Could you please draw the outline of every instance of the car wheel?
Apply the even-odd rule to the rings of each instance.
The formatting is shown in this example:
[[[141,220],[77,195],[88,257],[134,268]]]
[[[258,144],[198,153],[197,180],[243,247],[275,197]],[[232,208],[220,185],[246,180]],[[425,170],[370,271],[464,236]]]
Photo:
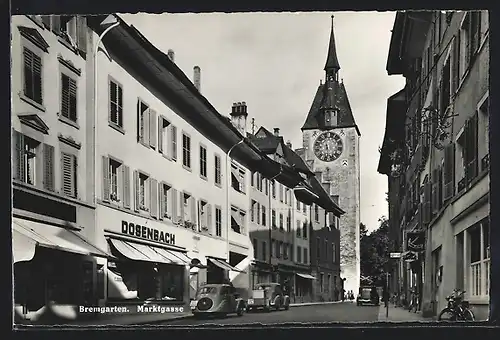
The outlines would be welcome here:
[[[284,308],[285,310],[289,310],[290,306],[288,305],[287,304]]]
[[[246,310],[247,313],[249,313],[253,310],[252,309],[251,307],[247,307]]]
[[[265,312],[270,312],[271,310],[272,309],[268,306],[265,306],[264,309]]]

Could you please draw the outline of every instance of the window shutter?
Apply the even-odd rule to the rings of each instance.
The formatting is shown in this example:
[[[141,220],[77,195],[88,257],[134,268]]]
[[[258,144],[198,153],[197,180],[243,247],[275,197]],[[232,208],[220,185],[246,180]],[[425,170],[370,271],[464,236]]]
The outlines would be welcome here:
[[[465,69],[467,69],[470,61],[471,53],[471,40],[473,36],[471,29],[472,29],[471,22],[472,24],[471,16],[471,12],[469,12],[465,15],[467,16],[466,20],[467,30],[467,36],[465,40],[465,66],[464,64]]]
[[[151,110],[149,108],[145,110],[143,114],[144,116],[144,127],[143,132],[144,130],[143,143],[146,145],[150,145],[150,114]]]
[[[160,115],[158,118],[158,151],[163,154],[163,123],[164,121],[162,117]]]
[[[69,114],[68,118],[73,121],[76,122],[77,118],[77,85],[76,80],[72,79],[74,78],[69,78]]]
[[[439,166],[438,169],[438,183],[437,187],[438,193],[438,211],[443,205],[443,170],[442,166]]]
[[[477,110],[470,120],[469,119],[467,140],[466,141],[468,149],[468,160],[466,172],[467,176],[467,184],[477,176],[478,168],[477,153],[478,155],[478,117]]]
[[[425,182],[424,187],[424,201],[422,207],[422,221],[425,225],[429,223],[430,222],[431,202],[431,183],[429,182]]]
[[[179,219],[181,222],[182,224],[184,221],[184,194],[183,192],[179,192],[179,200],[180,214]]]
[[[87,26],[86,19],[84,16],[78,15],[77,18],[77,41],[78,49],[82,52],[87,53]]]
[[[212,218],[212,206],[211,204],[207,204],[207,226],[209,230],[209,233],[212,233],[212,227],[213,223]]]
[[[177,158],[177,128],[171,124],[169,127],[170,136],[169,137],[169,146],[170,144],[169,153],[170,157],[174,160],[178,159]]]
[[[102,156],[102,175],[103,173],[102,182],[102,199],[105,203],[110,201],[110,165],[109,158],[105,156]]]
[[[130,208],[130,197],[131,199],[130,192],[130,169],[127,165],[122,165],[122,172],[123,188],[122,192],[123,200],[123,206],[126,208]]]
[[[13,141],[14,139],[13,148],[13,162],[14,167],[13,171],[15,179],[23,181],[25,180],[25,174],[24,151],[24,136],[20,133],[14,130]]]
[[[156,139],[157,129],[156,125],[157,121],[157,114],[155,110],[150,109],[149,126],[149,144],[152,148],[156,148]]]
[[[157,193],[158,187],[158,183],[156,179],[151,178],[149,179],[150,189],[150,215],[155,218],[157,218],[158,210],[158,191]]]
[[[173,222],[176,223],[178,218],[177,211],[177,200],[178,196],[177,194],[177,190],[173,188],[172,187],[169,191],[170,195],[170,202],[171,216]]]
[[[138,142],[142,141],[143,137],[142,135],[141,137],[141,103],[139,99],[137,101],[137,142]]]
[[[70,114],[70,100],[69,89],[70,85],[69,84],[69,80],[70,78],[66,75],[62,73],[61,74],[61,110],[60,114],[64,117],[69,118]]]
[[[60,16],[58,15],[52,15],[51,18],[52,25],[51,25],[53,33],[59,34],[61,31],[61,27]]]
[[[194,200],[194,202],[196,207],[195,216],[198,218],[193,220],[196,222],[197,221],[198,230],[201,230],[202,225],[203,227],[203,222],[201,218],[202,212],[202,204],[201,200]]]
[[[474,11],[472,12],[471,13],[471,19],[472,30],[473,39],[472,52],[473,56],[476,53],[480,46],[480,26],[481,22],[480,17],[480,11]]]
[[[189,205],[191,209],[190,214],[191,218],[191,222],[195,224],[199,224],[197,220],[197,213],[196,204],[196,200],[194,197],[190,197],[190,201]]]
[[[158,182],[158,190],[159,210],[158,220],[163,220],[165,213],[166,213],[165,208],[165,198],[166,198],[164,194],[164,185],[161,181],[159,184]],[[168,203],[168,199],[167,197],[167,201]]]
[[[459,38],[459,34],[457,34],[454,39],[453,41],[452,50],[452,68],[451,73],[452,87],[451,91],[453,95],[457,90],[458,88],[459,75],[458,73],[459,71],[459,44],[460,40]]]
[[[76,156],[63,152],[61,153],[62,181],[62,190],[65,195],[72,197],[76,197],[76,192],[75,188],[76,188],[75,182],[76,178],[75,173],[75,160]]]
[[[443,199],[445,202],[454,196],[454,171],[455,161],[454,157],[455,151],[455,143],[451,143],[446,146],[444,151],[445,155],[444,156],[444,190]]]
[[[54,153],[54,147],[50,145],[43,144],[43,188],[52,191],[54,191]]]
[[[133,173],[134,179],[134,192],[135,196],[134,203],[134,207],[135,211],[139,211],[140,205],[140,190],[139,185],[140,187],[139,178],[139,172],[136,170],[135,169]]]
[[[433,169],[432,172],[432,178],[431,176],[432,182],[432,202],[431,200],[432,208],[432,214],[436,214],[437,213],[439,208],[438,205],[438,193],[439,195],[438,188],[438,178],[439,174],[438,173],[438,169]]]

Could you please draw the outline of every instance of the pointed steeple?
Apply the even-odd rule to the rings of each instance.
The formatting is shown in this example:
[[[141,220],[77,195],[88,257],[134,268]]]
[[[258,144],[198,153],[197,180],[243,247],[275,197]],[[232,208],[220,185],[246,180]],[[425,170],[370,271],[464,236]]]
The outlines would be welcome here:
[[[337,56],[336,50],[334,33],[333,20],[334,16],[332,14],[331,18],[332,20],[331,27],[331,31],[327,59],[324,70],[326,71],[327,75],[327,76],[336,74],[340,68],[339,62]]]

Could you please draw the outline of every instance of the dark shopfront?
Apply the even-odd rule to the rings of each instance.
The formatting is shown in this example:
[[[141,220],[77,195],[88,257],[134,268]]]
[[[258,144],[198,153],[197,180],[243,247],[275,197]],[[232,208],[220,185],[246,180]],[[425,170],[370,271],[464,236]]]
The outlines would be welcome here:
[[[159,246],[123,239],[110,238],[108,241],[111,251],[118,259],[112,262],[108,262],[107,271],[107,305],[115,305],[125,303],[140,304],[144,301],[163,303],[185,304],[189,299],[189,265],[191,261],[184,252],[177,251]]]
[[[111,255],[97,248],[76,231],[21,219],[14,217],[12,234],[14,262],[14,286],[15,322],[51,323],[63,320],[73,320],[81,317],[78,313],[78,306],[90,306],[97,305],[98,297],[96,257],[111,258]]]
[[[297,303],[310,302],[312,301],[312,284],[316,278],[308,273],[296,273],[295,280],[295,293],[294,298]]]

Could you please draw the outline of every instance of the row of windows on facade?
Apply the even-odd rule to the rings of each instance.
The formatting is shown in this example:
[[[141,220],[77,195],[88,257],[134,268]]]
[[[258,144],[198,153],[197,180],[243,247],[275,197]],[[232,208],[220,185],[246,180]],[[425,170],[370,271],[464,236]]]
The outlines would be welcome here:
[[[259,225],[266,226],[267,224],[267,210],[266,206],[252,199],[250,214],[251,221]],[[296,233],[297,237],[302,237],[307,239],[307,232],[308,224],[307,220],[303,222],[297,219],[296,224]],[[291,233],[291,209],[287,209],[287,216],[285,217],[286,231]],[[271,209],[271,222],[274,229],[278,229],[278,225],[276,219],[277,214],[275,209]],[[281,212],[279,215],[279,229],[284,232],[284,216]]]
[[[277,199],[276,190],[276,184],[277,182],[278,189],[279,201],[286,204],[291,206],[293,205],[292,190],[288,188],[282,184],[273,180],[269,180],[263,177],[260,173],[252,172],[251,177],[251,186],[257,190],[263,193],[267,196],[269,193],[269,184],[270,184],[272,196],[273,199]],[[297,210],[300,211],[302,206],[302,211],[306,214],[307,205],[297,200],[296,202],[297,206]]]
[[[457,143],[451,142],[445,146],[442,161],[424,179],[422,187],[420,186],[418,173],[414,174],[413,179],[408,187],[406,204],[405,208],[407,219],[409,221],[420,208],[420,216],[424,224],[429,223],[432,219],[449,200],[466,189],[480,174],[489,171],[489,155],[486,149],[479,157],[478,142],[479,136],[484,136],[488,134],[487,122],[489,113],[489,101],[486,100],[479,110],[466,120],[463,130],[456,139]],[[483,143],[487,149],[487,139]],[[481,134],[477,133],[481,127]],[[456,162],[459,158],[461,161]]]
[[[13,160],[13,174],[15,179],[31,185],[37,186],[50,191],[56,191],[55,157],[56,155],[54,146],[43,143],[22,134],[14,130],[13,137],[14,141]],[[76,198],[78,194],[78,182],[77,178],[78,162],[77,155],[66,151],[60,151],[60,162],[61,170],[60,175],[61,185],[60,189],[61,193],[72,198]]]
[[[285,242],[272,239],[271,242],[271,257],[274,258],[289,260],[294,261],[301,264],[308,264],[308,255],[309,249],[305,247],[297,246],[297,251],[294,259],[294,249],[293,245]],[[253,239],[253,251],[255,260],[260,260],[266,262],[269,260],[268,255],[269,247],[267,241],[261,241],[260,245],[258,239]]]
[[[132,209],[131,195],[132,191],[134,195],[133,209],[137,212],[141,212],[159,220],[169,220],[174,223],[194,230],[211,234],[222,238],[222,208],[218,206],[214,207],[205,200],[195,198],[192,194],[175,189],[172,185],[162,181],[158,181],[144,172],[135,169],[131,175],[131,169],[122,162],[111,157],[102,156],[103,170],[103,201],[127,209]],[[236,219],[236,223],[242,223],[240,219]],[[132,175],[133,184],[130,183]],[[215,217],[211,214],[215,211]]]
[[[481,27],[481,16],[486,14],[479,11],[467,12],[459,30],[449,43],[441,45],[445,30],[443,14],[439,11],[433,22],[432,32],[423,57],[416,58],[414,64],[410,65],[414,75],[407,78],[408,83],[406,97],[408,103],[417,100],[417,110],[406,129],[406,139],[408,143],[408,150],[411,156],[415,154],[420,138],[424,149],[428,149],[430,139],[436,136],[439,122],[446,114],[463,81],[474,62],[482,44],[488,33],[488,27]],[[435,111],[423,121],[421,112],[431,85],[432,75],[442,56],[447,56],[440,73],[439,81],[434,88],[432,96],[432,107]],[[424,151],[425,157],[428,150]]]

